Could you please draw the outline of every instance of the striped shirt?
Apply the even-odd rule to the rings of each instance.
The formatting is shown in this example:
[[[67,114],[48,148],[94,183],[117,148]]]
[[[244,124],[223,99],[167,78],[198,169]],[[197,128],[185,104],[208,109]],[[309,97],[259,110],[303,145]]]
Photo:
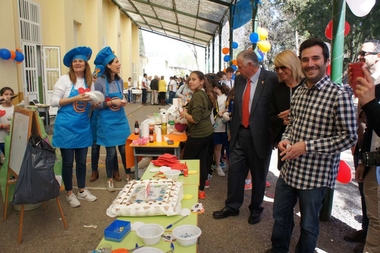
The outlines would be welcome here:
[[[283,135],[282,140],[289,140],[291,144],[299,142],[305,142],[306,146],[306,153],[296,159],[288,160],[282,168],[280,175],[287,184],[297,189],[310,189],[322,187],[334,188],[340,159],[340,152],[348,149],[355,145],[357,140],[357,123],[355,111],[352,99],[352,88],[345,86],[340,86],[332,82],[327,75],[309,89],[305,83],[301,84],[292,97],[290,109],[290,123],[287,127]]]

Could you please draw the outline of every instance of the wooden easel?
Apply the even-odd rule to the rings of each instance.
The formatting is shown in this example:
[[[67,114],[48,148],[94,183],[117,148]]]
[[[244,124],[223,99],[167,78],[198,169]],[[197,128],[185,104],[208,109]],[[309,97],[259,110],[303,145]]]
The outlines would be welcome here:
[[[31,136],[41,136],[41,132],[37,116],[37,112],[22,108],[16,107],[14,111],[10,146],[8,160],[8,170],[7,175],[5,195],[3,220],[6,220],[7,216],[8,199],[9,191],[9,184],[16,184],[22,161],[20,158],[20,154],[24,155],[27,144]],[[24,204],[21,205],[20,214],[19,228],[18,239],[18,243],[21,244],[24,213]],[[59,198],[58,196],[56,200],[58,207],[65,229],[67,229],[67,224],[62,209]],[[45,203],[42,204],[45,210]],[[13,178],[9,179],[12,174]]]

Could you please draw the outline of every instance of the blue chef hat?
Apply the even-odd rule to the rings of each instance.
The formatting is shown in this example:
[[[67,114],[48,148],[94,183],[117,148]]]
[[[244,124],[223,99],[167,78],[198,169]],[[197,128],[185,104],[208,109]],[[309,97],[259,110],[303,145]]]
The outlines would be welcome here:
[[[95,59],[94,62],[95,65],[101,65],[105,67],[106,67],[108,63],[116,57],[113,52],[109,46],[105,47],[101,50],[100,50]]]
[[[65,66],[70,67],[73,60],[80,59],[81,59],[87,62],[91,57],[92,53],[92,52],[91,48],[83,46],[82,46],[71,49],[69,52],[68,51],[65,55],[63,59],[63,62]]]

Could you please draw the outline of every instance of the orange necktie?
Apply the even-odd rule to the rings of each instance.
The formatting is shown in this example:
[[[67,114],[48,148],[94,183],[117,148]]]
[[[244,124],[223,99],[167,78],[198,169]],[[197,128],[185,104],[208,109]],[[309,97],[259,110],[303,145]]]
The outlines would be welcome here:
[[[246,129],[249,125],[249,105],[250,97],[251,83],[250,79],[248,79],[245,91],[243,95],[242,106],[242,124]]]

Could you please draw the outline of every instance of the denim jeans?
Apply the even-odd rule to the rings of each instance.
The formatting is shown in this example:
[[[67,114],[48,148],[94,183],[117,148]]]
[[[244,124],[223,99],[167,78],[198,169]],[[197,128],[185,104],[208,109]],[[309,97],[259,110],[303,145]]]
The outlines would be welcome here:
[[[113,177],[113,173],[114,171],[118,171],[118,160],[116,150],[116,146],[112,146],[114,147],[106,147],[106,168],[107,178],[109,178],[109,179]],[[125,152],[125,145],[122,145],[118,146],[119,151],[122,161],[124,168],[126,174],[130,174],[130,169],[127,169],[126,159]]]
[[[92,145],[91,152],[91,167],[93,172],[99,171],[98,170],[98,166],[100,154],[100,145],[96,144],[95,140]]]
[[[88,147],[84,148],[70,149],[60,149],[62,157],[62,177],[65,187],[65,191],[71,191],[73,188],[72,181],[73,167],[74,157],[76,164],[76,176],[79,189],[85,188],[86,172],[86,163]]]
[[[277,182],[273,207],[273,217],[275,220],[273,227],[272,235],[271,239],[272,243],[272,250],[277,253],[288,252],[291,238],[292,231],[294,226],[294,212],[293,210],[298,197],[301,216],[301,230],[300,237],[295,250],[296,253],[314,253],[318,238],[319,232],[319,213],[322,207],[322,201],[325,195],[327,188],[317,188],[309,190],[300,190],[292,187],[284,182],[283,178],[279,178]]]

